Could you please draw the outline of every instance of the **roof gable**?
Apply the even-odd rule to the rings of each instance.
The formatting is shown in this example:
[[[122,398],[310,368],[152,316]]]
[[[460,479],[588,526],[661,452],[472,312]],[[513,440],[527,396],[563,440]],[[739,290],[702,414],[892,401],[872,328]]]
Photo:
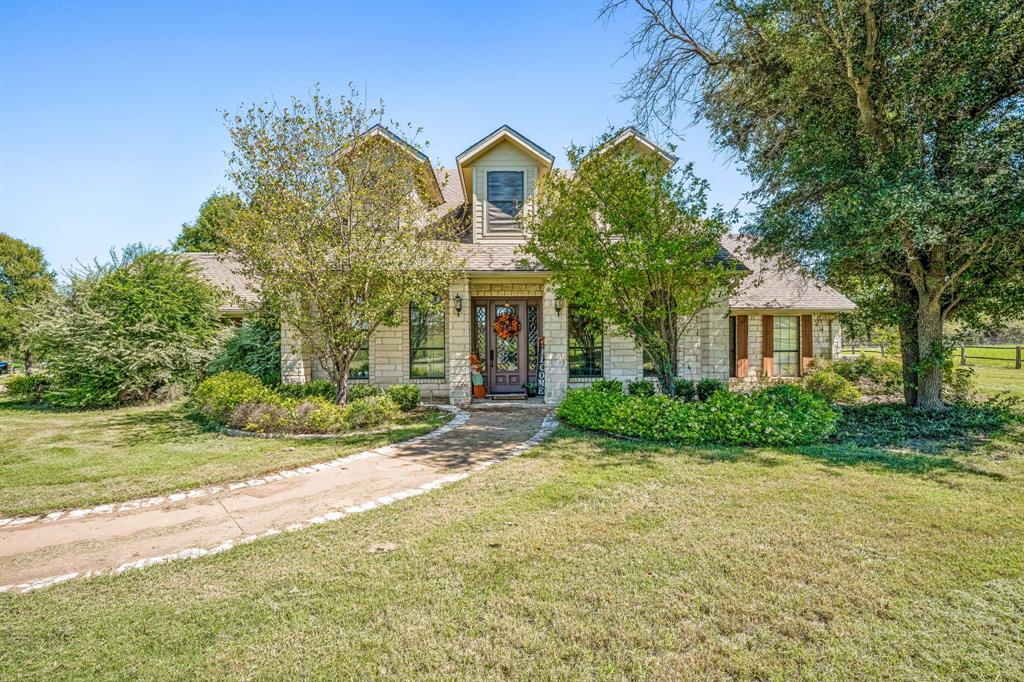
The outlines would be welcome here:
[[[444,197],[436,176],[428,157],[418,149],[383,125],[378,123],[374,125],[359,137],[367,139],[381,139],[390,143],[407,153],[421,166],[422,172],[418,179],[421,193],[427,195],[434,205],[438,205],[444,203]]]
[[[554,156],[534,142],[514,129],[507,125],[503,125],[471,145],[456,157],[456,162],[463,191],[467,198],[472,196],[472,181],[470,169],[473,163],[504,143],[512,145],[528,157],[537,163],[540,174],[546,173],[553,166]]]
[[[612,149],[627,143],[631,143],[637,148],[643,151],[657,155],[661,159],[671,167],[678,161],[678,157],[659,145],[643,134],[632,125],[623,129],[603,146],[604,149]]]

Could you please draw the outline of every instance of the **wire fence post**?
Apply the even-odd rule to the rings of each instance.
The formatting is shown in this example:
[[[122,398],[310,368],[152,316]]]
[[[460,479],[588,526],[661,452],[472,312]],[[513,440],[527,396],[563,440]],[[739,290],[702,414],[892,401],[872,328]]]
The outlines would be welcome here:
[[[1018,370],[1022,369],[1022,349],[1020,345],[1015,346],[1015,366]]]
[[[961,366],[965,366],[967,363],[966,350],[964,344],[960,343],[960,362]]]

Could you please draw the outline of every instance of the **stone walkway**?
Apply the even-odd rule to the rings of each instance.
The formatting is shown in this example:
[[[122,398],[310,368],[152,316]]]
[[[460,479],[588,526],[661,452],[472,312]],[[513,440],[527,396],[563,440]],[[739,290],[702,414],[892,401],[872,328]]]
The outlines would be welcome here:
[[[77,577],[120,572],[175,559],[207,555],[263,537],[334,520],[429,491],[527,449],[544,438],[554,426],[554,419],[543,407],[491,406],[471,410],[465,423],[440,434],[345,457],[292,477],[265,476],[258,485],[225,484],[203,490],[202,495],[177,495],[149,499],[149,506],[113,505],[114,513],[59,514],[51,520],[0,526],[0,591],[28,591]]]

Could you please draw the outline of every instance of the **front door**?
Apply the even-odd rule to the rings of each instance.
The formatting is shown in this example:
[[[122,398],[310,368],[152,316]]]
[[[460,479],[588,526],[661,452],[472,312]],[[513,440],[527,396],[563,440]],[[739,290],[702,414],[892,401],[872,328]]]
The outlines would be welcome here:
[[[526,373],[526,343],[527,326],[525,301],[493,301],[490,303],[489,346],[490,350],[488,380],[489,393],[525,393]],[[494,322],[514,317],[519,323],[519,331],[505,339],[494,329]],[[503,314],[510,316],[502,319]]]

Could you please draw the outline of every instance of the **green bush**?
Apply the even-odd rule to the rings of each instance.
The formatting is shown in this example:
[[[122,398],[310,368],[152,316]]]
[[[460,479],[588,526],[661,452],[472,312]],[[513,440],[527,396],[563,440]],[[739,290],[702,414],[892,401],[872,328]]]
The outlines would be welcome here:
[[[903,382],[901,363],[889,359],[862,355],[853,360],[842,360],[833,362],[821,361],[815,361],[815,366],[822,371],[831,370],[851,382],[863,393],[871,395],[895,395],[901,391]]]
[[[861,393],[849,380],[831,370],[815,371],[808,375],[804,382],[804,387],[833,403],[856,403],[861,397]]]
[[[299,400],[315,397],[324,399],[329,401],[333,401],[335,396],[335,390],[333,385],[330,381],[320,379],[302,383],[281,384],[274,389],[281,396],[288,399]]]
[[[280,326],[276,317],[263,316],[243,321],[241,327],[233,328],[222,343],[217,354],[211,362],[207,370],[210,375],[227,371],[240,371],[255,375],[268,385],[276,385],[281,383],[280,362]]]
[[[633,381],[629,381],[627,385],[627,390],[630,396],[645,397],[649,397],[655,395],[656,392],[654,384],[649,381],[638,379]]]
[[[401,384],[388,387],[385,393],[402,411],[407,412],[411,411],[417,408],[420,402],[420,391],[418,385],[408,384]]]
[[[400,412],[399,406],[387,395],[364,398],[354,401],[344,407],[344,419],[351,428],[364,428],[376,426],[395,418]]]
[[[676,399],[685,402],[692,402],[696,400],[697,395],[695,382],[691,379],[678,378],[675,383]]]
[[[618,380],[613,380],[601,379],[593,382],[590,386],[592,390],[600,392],[615,393],[622,394],[622,383]]]
[[[4,384],[6,388],[6,393],[8,397],[20,400],[35,402],[41,400],[44,394],[49,387],[50,383],[49,379],[45,375],[39,374],[28,375],[20,374],[9,377]]]
[[[242,430],[261,433],[303,434],[326,434],[342,432],[348,430],[345,409],[321,397],[313,396],[304,399],[290,400],[280,403],[258,402],[244,402],[235,407],[225,425]]]
[[[942,396],[945,402],[952,404],[968,404],[974,399],[976,383],[974,367],[954,367],[950,364],[944,368],[944,376],[942,390]]]
[[[28,336],[38,356],[47,362],[47,373],[52,383],[43,398],[49,403],[66,407],[93,407],[149,401],[164,388],[178,384],[190,390],[200,378],[215,353],[222,328],[219,310],[222,294],[196,276],[192,264],[175,255],[156,252],[137,246],[126,249],[120,257],[112,254],[112,263],[91,266],[71,274],[69,283],[57,295],[46,298],[29,311]]]
[[[383,389],[376,385],[365,383],[353,384],[349,386],[348,397],[349,402],[369,397],[378,396],[383,394]]]
[[[807,444],[825,440],[834,433],[838,414],[825,400],[796,386],[779,384],[747,395],[720,390],[714,392],[703,402],[674,401],[664,396],[638,397],[588,389],[569,391],[558,408],[558,417],[570,425],[621,436],[683,444],[710,444],[763,446]]]
[[[227,424],[235,408],[244,403],[264,403],[272,405],[281,405],[283,401],[273,390],[266,386],[255,376],[242,372],[225,372],[213,376],[201,382],[194,392],[192,400],[197,411],[208,418],[222,424]]]
[[[695,388],[697,400],[702,402],[707,400],[716,393],[728,390],[727,385],[718,379],[704,378],[698,381]]]

